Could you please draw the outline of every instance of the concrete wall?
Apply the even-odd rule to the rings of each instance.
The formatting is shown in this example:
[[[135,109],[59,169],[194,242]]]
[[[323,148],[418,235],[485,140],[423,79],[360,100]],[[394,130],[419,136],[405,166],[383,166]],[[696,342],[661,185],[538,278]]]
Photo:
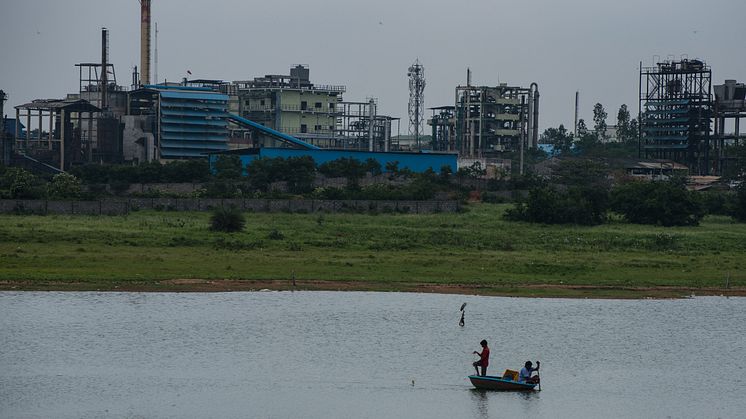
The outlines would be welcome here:
[[[218,207],[233,207],[252,212],[282,212],[303,213],[326,212],[395,212],[421,214],[458,211],[460,207],[459,201],[386,201],[364,200],[291,200],[248,199],[143,198],[124,198],[93,201],[58,201],[36,200],[0,200],[0,213],[9,214],[53,214],[76,215],[124,215],[132,211],[143,210],[182,211],[209,211]]]
[[[123,141],[123,157],[125,161],[129,161],[148,162],[154,160],[156,156],[154,142],[154,134],[150,131],[152,123],[152,117],[146,116],[133,116],[130,115],[121,117],[124,124]]]

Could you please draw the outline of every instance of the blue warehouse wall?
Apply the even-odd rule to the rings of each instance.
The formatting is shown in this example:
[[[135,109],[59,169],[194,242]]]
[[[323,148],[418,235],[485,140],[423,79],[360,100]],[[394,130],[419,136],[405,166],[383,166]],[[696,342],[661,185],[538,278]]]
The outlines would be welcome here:
[[[244,167],[253,160],[257,158],[283,158],[311,156],[317,165],[343,158],[352,158],[363,162],[370,158],[379,162],[384,171],[387,163],[396,161],[400,169],[408,168],[414,172],[419,173],[431,169],[438,173],[443,166],[449,166],[454,174],[457,170],[457,155],[446,153],[421,153],[373,152],[338,150],[311,150],[280,148],[261,148],[258,153],[246,153],[234,152],[230,154],[239,154]],[[216,160],[218,154],[211,154],[210,159],[211,165]]]
[[[165,89],[160,86],[153,86],[158,89],[161,97],[160,108],[160,149],[161,157],[165,159],[173,159],[202,157],[207,153],[228,149],[227,140],[228,135],[226,115],[228,96],[212,92],[208,89],[184,88]]]

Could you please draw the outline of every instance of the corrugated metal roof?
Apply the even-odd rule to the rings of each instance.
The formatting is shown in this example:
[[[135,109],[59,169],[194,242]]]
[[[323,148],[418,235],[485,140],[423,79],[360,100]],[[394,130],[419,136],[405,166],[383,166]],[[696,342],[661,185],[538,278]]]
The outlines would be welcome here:
[[[180,99],[201,100],[228,101],[228,96],[223,94],[208,92],[182,91],[174,90],[165,90],[160,92],[161,98]]]

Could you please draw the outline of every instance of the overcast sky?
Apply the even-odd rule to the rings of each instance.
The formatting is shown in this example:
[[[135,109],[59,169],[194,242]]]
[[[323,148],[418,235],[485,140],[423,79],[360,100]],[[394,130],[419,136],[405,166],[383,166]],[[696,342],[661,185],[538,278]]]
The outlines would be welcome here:
[[[466,81],[466,68],[471,67],[473,84],[496,85],[500,82],[524,86],[537,81],[541,93],[540,129],[561,124],[572,126],[575,90],[580,90],[581,118],[591,119],[593,103],[604,103],[612,125],[622,102],[637,114],[638,65],[651,65],[655,56],[702,58],[712,67],[714,85],[728,78],[746,82],[746,0],[449,0],[314,0],[213,0],[200,2],[189,0],[153,0],[153,21],[159,24],[159,79],[180,80],[190,69],[192,77],[242,81],[266,74],[287,74],[292,64],[309,64],[312,83],[346,85],[345,100],[379,98],[379,112],[402,118],[402,133],[406,133],[408,92],[407,69],[417,58],[426,67],[425,107],[453,105],[455,86]],[[5,113],[15,115],[11,107],[34,99],[61,97],[78,89],[78,73],[73,64],[100,60],[100,27],[110,29],[110,60],[115,66],[118,83],[129,86],[133,67],[139,64],[140,9],[138,0],[0,0],[0,88],[9,95]]]

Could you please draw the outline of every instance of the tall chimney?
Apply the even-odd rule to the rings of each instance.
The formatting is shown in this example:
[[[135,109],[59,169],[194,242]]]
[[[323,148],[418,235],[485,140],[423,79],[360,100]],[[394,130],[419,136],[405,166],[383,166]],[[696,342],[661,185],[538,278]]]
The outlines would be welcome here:
[[[108,106],[108,31],[106,28],[102,28],[102,47],[101,70],[101,75],[100,80],[101,84],[100,89],[100,106],[102,110],[107,110]]]
[[[151,0],[141,0],[141,63],[140,67],[141,79],[141,85],[150,85],[150,62],[151,40],[150,36],[151,32]]]

